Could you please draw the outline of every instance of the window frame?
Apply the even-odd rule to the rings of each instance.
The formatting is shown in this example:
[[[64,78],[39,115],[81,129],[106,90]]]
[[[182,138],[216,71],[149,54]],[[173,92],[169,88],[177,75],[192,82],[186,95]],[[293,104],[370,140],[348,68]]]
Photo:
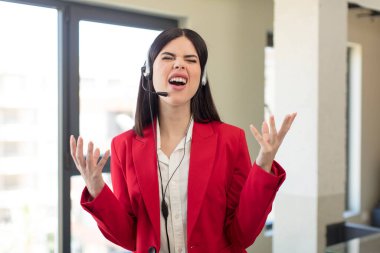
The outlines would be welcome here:
[[[343,214],[345,219],[358,215],[361,211],[361,134],[362,122],[361,124],[362,98],[362,48],[360,44],[351,42],[348,42],[347,49],[347,75],[346,110],[346,166],[345,199],[345,210]]]

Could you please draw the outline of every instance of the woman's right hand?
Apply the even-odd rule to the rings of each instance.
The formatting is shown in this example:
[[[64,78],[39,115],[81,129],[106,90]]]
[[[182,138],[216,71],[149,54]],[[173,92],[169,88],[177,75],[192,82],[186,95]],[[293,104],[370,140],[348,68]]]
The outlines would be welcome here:
[[[70,137],[70,145],[71,155],[77,168],[82,176],[89,192],[92,197],[95,198],[99,195],[105,184],[102,175],[102,171],[108,159],[110,154],[109,150],[106,151],[101,159],[99,160],[100,155],[100,151],[97,147],[94,152],[94,144],[90,141],[88,144],[88,148],[87,155],[88,156],[84,157],[83,152],[83,141],[82,137],[78,137],[78,142],[72,134]]]

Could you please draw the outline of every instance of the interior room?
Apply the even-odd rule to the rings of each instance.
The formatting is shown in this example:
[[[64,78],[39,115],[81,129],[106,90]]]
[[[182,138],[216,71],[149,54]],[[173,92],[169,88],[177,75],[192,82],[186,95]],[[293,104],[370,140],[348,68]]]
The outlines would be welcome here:
[[[260,148],[250,130],[250,123],[258,127],[273,114],[278,126],[287,114],[297,111],[297,116],[275,158],[286,169],[286,179],[279,191],[262,231],[252,246],[245,250],[249,253],[372,253],[380,250],[380,119],[378,111],[380,107],[380,1],[376,0],[194,0],[190,1],[120,0],[0,0],[0,238],[0,253],[30,252],[69,253],[89,252],[114,253],[131,252],[108,241],[101,233],[92,217],[81,208],[80,199],[85,183],[71,158],[69,141],[70,135],[82,136],[84,140],[96,143],[102,152],[110,148],[113,137],[134,127],[137,96],[142,67],[145,63],[150,44],[161,31],[174,27],[193,29],[203,37],[208,48],[207,76],[216,106],[222,121],[236,126],[244,130],[252,162],[258,155]],[[109,161],[102,171],[107,184],[111,185]]]

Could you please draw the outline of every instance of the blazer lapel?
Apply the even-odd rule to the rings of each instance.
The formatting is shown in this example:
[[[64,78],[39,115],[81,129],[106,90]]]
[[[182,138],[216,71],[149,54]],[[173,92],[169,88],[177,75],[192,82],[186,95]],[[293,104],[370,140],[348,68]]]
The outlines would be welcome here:
[[[133,151],[132,149],[133,160],[135,164],[135,168],[136,174],[140,189],[145,205],[156,235],[157,240],[160,241],[160,226],[159,191],[157,168],[157,160],[155,146],[155,140],[154,140],[151,127],[147,127],[144,131],[144,137],[137,136],[133,143]]]
[[[217,144],[217,136],[214,132],[211,123],[205,124],[194,122],[191,146],[190,160],[188,184],[188,226],[187,230],[188,238],[190,237],[195,225],[208,185],[209,179],[212,173],[216,150]]]

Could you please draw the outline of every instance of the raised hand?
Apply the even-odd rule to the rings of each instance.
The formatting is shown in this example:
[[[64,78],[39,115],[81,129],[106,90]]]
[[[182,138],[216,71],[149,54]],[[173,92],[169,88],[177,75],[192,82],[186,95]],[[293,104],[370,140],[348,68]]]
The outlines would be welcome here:
[[[102,176],[102,171],[108,159],[110,154],[109,150],[106,151],[101,159],[99,160],[100,155],[100,151],[97,147],[94,152],[94,144],[91,142],[88,143],[88,148],[87,155],[88,156],[84,157],[83,152],[83,141],[82,137],[78,137],[77,143],[75,138],[72,134],[70,137],[70,145],[71,155],[77,168],[82,176],[84,180],[88,190],[90,194],[93,198],[97,197],[103,188],[105,183]]]
[[[275,124],[274,116],[272,115],[269,120],[269,127],[267,122],[263,121],[261,133],[252,125],[250,125],[251,132],[261,147],[258,156],[256,160],[256,164],[263,168],[268,172],[270,172],[273,161],[278,150],[281,144],[292,124],[297,114],[298,113],[293,113],[286,116],[278,133]]]

